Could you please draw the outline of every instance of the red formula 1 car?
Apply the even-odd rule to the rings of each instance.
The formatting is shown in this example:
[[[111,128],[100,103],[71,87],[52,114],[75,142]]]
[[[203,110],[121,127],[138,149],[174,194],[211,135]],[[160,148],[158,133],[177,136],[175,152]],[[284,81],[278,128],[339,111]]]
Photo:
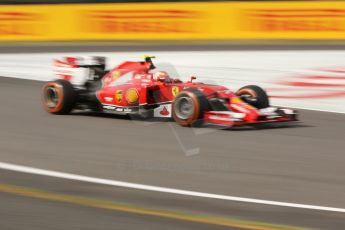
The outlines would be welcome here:
[[[290,109],[273,107],[269,107],[269,99],[265,91],[260,87],[253,85],[246,86],[234,92],[223,86],[195,82],[195,76],[186,82],[169,77],[168,73],[164,71],[153,71],[155,67],[152,61],[152,57],[146,57],[144,61],[135,62],[127,61],[109,71],[105,71],[105,57],[92,57],[82,58],[68,57],[61,60],[54,60],[55,72],[59,76],[59,80],[46,83],[42,90],[44,108],[49,112],[55,114],[68,114],[74,109],[135,116],[145,118],[159,117],[164,118],[172,118],[179,124],[183,126],[198,126],[204,124],[213,124],[228,127],[239,125],[251,125],[261,123],[292,121],[297,120],[296,111]]]

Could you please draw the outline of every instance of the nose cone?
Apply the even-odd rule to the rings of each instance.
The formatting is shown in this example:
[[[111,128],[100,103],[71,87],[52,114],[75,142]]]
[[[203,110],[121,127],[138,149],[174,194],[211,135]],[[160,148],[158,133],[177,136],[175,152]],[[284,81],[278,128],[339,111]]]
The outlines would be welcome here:
[[[246,115],[244,119],[245,120],[249,122],[253,122],[257,121],[259,115],[256,110],[251,110],[247,113],[246,114]]]
[[[256,108],[245,102],[240,98],[238,97],[232,97],[231,100],[230,106],[232,111],[243,113],[245,114],[244,120],[248,122],[253,122],[257,120],[259,115],[257,108]]]

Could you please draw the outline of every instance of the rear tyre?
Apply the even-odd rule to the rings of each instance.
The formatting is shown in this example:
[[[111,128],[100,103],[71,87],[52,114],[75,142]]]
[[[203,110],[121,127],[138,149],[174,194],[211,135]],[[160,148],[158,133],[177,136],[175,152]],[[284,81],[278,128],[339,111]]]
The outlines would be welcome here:
[[[259,109],[265,108],[269,107],[269,99],[267,93],[261,87],[254,85],[249,85],[239,89],[236,93],[236,95],[249,104]]]
[[[192,88],[188,88],[179,93],[176,97],[172,105],[172,114],[173,118],[179,125],[184,126],[194,126],[194,127],[202,125],[203,121],[204,113],[209,110],[209,104],[206,98],[200,90]]]
[[[46,111],[50,113],[63,115],[61,114],[66,114],[70,113],[75,106],[77,98],[77,93],[74,88],[72,84],[68,81],[64,80],[57,80],[52,82],[48,82],[43,88],[42,95],[43,105]]]

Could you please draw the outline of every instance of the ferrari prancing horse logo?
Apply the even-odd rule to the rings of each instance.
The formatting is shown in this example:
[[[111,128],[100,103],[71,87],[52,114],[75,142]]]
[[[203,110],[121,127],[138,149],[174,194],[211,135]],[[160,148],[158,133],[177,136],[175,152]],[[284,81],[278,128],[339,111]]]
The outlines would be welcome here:
[[[172,94],[175,98],[179,92],[179,87],[177,86],[173,86],[172,89]]]
[[[122,101],[123,95],[123,90],[116,90],[116,92],[115,96],[116,102],[120,103]]]
[[[113,71],[112,74],[112,79],[113,81],[118,79],[121,75],[121,73],[117,71]]]

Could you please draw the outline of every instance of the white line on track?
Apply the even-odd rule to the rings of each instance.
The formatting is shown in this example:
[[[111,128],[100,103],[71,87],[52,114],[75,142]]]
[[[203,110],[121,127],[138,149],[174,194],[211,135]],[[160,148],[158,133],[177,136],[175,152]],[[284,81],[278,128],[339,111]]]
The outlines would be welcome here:
[[[2,162],[0,162],[0,169],[14,171],[18,172],[59,178],[99,184],[113,186],[136,189],[149,191],[166,193],[182,195],[188,196],[208,198],[215,199],[233,201],[269,205],[287,207],[305,209],[324,211],[336,212],[345,213],[345,208],[340,208],[321,206],[302,204],[265,200],[248,198],[215,194],[184,190],[162,187],[141,184],[98,178],[85,176],[74,174],[67,173],[36,168],[18,165]]]

